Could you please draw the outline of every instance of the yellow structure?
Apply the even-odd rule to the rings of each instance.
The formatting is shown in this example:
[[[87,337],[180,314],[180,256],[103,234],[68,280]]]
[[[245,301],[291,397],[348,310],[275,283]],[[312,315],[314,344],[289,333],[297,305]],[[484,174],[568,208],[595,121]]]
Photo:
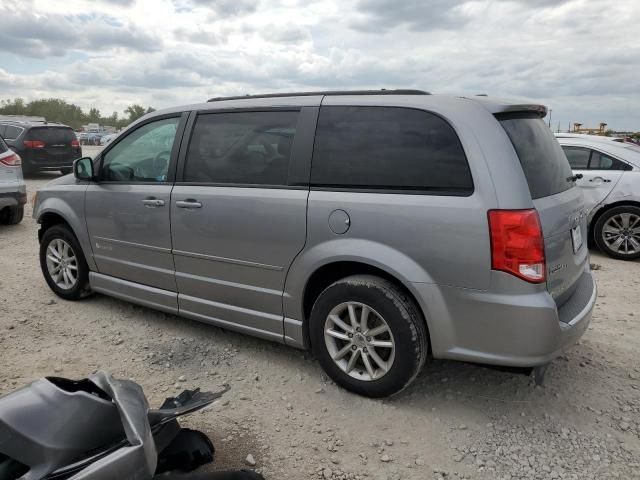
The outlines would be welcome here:
[[[605,135],[607,123],[602,122],[599,124],[599,128],[582,128],[583,123],[573,123],[573,133],[593,134],[598,135]]]

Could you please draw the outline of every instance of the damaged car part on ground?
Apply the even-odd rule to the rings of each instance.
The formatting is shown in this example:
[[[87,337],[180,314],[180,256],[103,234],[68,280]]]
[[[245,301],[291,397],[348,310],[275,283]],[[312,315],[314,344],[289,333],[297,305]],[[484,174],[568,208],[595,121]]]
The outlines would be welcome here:
[[[130,380],[117,380],[103,371],[78,381],[55,377],[43,378],[0,398],[0,480],[65,480],[129,478],[143,479],[258,480],[263,477],[251,471],[186,474],[214,460],[214,447],[205,433],[180,427],[177,417],[199,410],[213,402],[228,391],[228,387],[217,393],[186,390],[176,397],[167,398],[159,409],[150,409],[141,386]]]

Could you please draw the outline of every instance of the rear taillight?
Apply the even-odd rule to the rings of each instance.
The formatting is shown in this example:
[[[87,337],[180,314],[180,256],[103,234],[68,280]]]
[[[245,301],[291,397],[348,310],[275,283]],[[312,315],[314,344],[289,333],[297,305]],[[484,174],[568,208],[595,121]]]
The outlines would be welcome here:
[[[17,154],[12,154],[8,156],[3,158],[0,158],[0,163],[7,166],[14,167],[19,167],[21,164],[21,159],[19,155]]]
[[[40,149],[45,148],[45,144],[43,141],[37,140],[26,140],[25,142],[24,140],[24,145],[28,148],[36,149]]]
[[[492,269],[507,272],[532,283],[545,283],[546,277],[545,256],[543,234],[538,214],[534,208],[529,210],[489,210],[488,215],[491,243]]]
[[[78,140],[72,140],[71,142],[71,146],[77,148],[81,147],[80,146],[80,144]]]

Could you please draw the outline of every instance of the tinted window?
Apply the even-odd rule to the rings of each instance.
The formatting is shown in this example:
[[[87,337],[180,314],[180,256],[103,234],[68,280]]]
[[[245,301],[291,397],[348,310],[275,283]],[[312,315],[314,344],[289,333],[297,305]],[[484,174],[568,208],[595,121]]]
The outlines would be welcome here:
[[[601,170],[630,170],[632,167],[616,159],[594,150],[591,157],[590,169]]]
[[[23,130],[22,128],[13,126],[7,125],[4,132],[3,137],[5,139],[15,140],[22,132]]]
[[[573,182],[567,179],[573,175],[569,163],[558,142],[549,128],[542,119],[536,116],[522,115],[510,115],[506,116],[498,116],[517,153],[528,184],[531,196],[534,199],[550,196],[567,190],[573,186]]]
[[[4,138],[5,130],[6,130],[6,126],[1,124],[0,125],[0,137]]]
[[[451,126],[438,116],[419,110],[389,107],[322,107],[317,127],[311,178],[313,184],[320,186],[372,189],[399,189],[425,191],[444,194],[470,194],[474,190],[469,167],[461,143]]]
[[[32,128],[28,133],[27,138],[31,140],[42,140],[46,145],[55,144],[64,144],[69,145],[71,141],[76,140],[75,132],[71,128],[49,127],[38,127],[36,128]]]
[[[0,154],[6,152],[8,148],[1,136],[0,139]]]
[[[589,161],[591,150],[584,148],[563,146],[562,148],[572,169],[588,169]]]
[[[296,129],[298,112],[279,112],[253,112],[221,113],[198,115],[188,149],[184,178],[185,182],[266,185],[286,185],[292,145]]]
[[[146,124],[127,134],[104,155],[101,174],[102,179],[109,181],[134,182],[163,182],[167,180],[168,168],[178,123],[180,119],[176,117],[156,121]]]

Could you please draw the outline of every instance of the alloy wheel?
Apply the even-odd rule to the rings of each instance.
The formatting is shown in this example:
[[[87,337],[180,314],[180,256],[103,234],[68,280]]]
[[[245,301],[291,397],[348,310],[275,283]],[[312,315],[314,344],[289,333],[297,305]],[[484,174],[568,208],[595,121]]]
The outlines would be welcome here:
[[[333,308],[325,320],[324,334],[325,344],[330,355],[334,362],[343,372],[356,379],[366,381],[380,380],[391,368],[395,357],[395,342],[390,327],[381,315],[369,306],[358,302],[349,301],[340,304]]]
[[[602,237],[607,246],[613,251],[623,255],[630,255],[640,253],[640,216],[632,213],[622,213],[614,215],[606,221],[602,229]]]
[[[55,284],[62,289],[68,290],[74,287],[78,278],[78,263],[75,253],[70,245],[64,239],[56,238],[49,243],[46,253],[46,261],[48,273]]]

